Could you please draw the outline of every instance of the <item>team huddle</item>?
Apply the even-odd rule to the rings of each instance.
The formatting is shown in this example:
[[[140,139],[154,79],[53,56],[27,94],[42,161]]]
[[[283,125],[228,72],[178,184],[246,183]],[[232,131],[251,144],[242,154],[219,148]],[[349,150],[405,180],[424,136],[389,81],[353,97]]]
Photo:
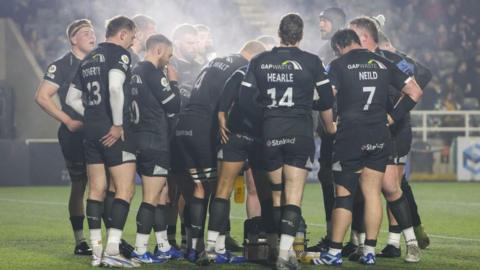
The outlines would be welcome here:
[[[72,51],[49,66],[36,95],[36,101],[44,110],[61,123],[58,138],[72,182],[69,210],[76,243],[74,254],[90,256],[92,266],[133,268],[145,263],[164,263],[170,260],[184,260],[200,265],[258,262],[272,265],[277,269],[300,269],[300,262],[317,265],[340,266],[344,257],[365,265],[374,265],[377,257],[397,258],[401,256],[400,240],[403,233],[406,244],[405,262],[420,262],[420,249],[429,246],[429,240],[423,229],[412,192],[405,176],[404,167],[412,139],[409,113],[415,106],[432,76],[428,69],[395,49],[382,30],[384,17],[357,17],[346,24],[345,15],[340,8],[328,8],[320,14],[321,39],[331,41],[320,50],[320,56],[301,50],[299,45],[303,37],[303,19],[297,14],[288,14],[281,18],[278,29],[279,44],[274,37],[264,36],[248,41],[235,53],[222,57],[214,57],[208,26],[183,24],[173,30],[172,40],[156,32],[154,20],[144,14],[133,17],[117,16],[107,21],[104,42],[97,45],[93,26],[87,19],[73,21],[66,30]],[[318,176],[322,186],[327,226],[326,235],[317,245],[306,248],[305,223],[301,209],[305,182],[315,160],[314,132],[321,136],[320,170]],[[232,253],[242,250],[230,236],[230,199],[236,177],[245,174],[248,193],[242,257]],[[137,232],[133,247],[122,236],[134,192],[137,173],[142,179],[142,200],[136,216]],[[382,218],[382,193],[387,202],[389,225],[388,245],[379,253],[375,251]],[[180,218],[182,241],[178,246],[176,239],[177,216]],[[153,229],[156,240],[155,251],[148,251],[149,238]],[[89,243],[83,235],[84,211],[88,221]],[[107,231],[106,246],[102,242],[102,220]],[[83,197],[88,181],[88,197],[85,211]],[[349,244],[343,245],[345,235],[351,229]],[[53,96],[58,93],[61,109],[54,103]]]

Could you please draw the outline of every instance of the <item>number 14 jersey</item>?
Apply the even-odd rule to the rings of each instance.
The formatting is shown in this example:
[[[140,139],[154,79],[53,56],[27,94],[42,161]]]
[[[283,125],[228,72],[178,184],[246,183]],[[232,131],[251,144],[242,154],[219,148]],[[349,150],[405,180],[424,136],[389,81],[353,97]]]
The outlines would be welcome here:
[[[295,47],[276,47],[270,51],[260,54],[251,61],[246,75],[242,85],[248,87],[257,88],[259,92],[259,101],[264,109],[263,137],[268,138],[275,138],[289,136],[313,136],[313,124],[311,114],[315,88],[320,96],[321,110],[331,109],[333,99],[331,86],[321,61],[316,55],[301,50]]]

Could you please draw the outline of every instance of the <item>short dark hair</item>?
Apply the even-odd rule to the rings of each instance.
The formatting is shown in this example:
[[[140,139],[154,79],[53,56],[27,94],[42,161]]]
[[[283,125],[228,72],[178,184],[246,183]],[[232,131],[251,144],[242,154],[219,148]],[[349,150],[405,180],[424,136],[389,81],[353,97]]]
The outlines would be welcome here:
[[[282,17],[279,27],[278,32],[282,44],[287,45],[293,45],[299,42],[303,37],[303,21],[301,17],[297,14],[293,13],[289,13]]]
[[[378,33],[377,23],[372,19],[368,17],[362,16],[364,17],[359,17],[354,19],[349,23],[351,24],[364,29],[369,32],[369,33],[375,42],[378,43],[379,40]]]
[[[132,20],[125,16],[119,15],[107,20],[106,25],[106,38],[108,38],[114,36],[121,30],[125,29],[129,31],[134,31],[136,28],[135,24]]]
[[[197,29],[192,25],[190,24],[185,23],[179,25],[173,30],[172,39],[174,41],[181,39],[186,35],[188,34],[197,35],[198,33]]]
[[[86,19],[77,19],[79,20],[75,20],[69,24],[66,30],[67,37],[70,39],[72,37],[82,28],[85,27],[89,27],[93,28],[93,26],[90,20]]]
[[[143,14],[138,14],[132,17],[132,21],[134,22],[136,27],[139,31],[143,31],[144,30],[151,24],[156,25],[156,24],[155,20],[151,17]]]
[[[342,29],[340,30],[339,30],[332,36],[331,41],[331,47],[338,55],[338,50],[337,46],[343,49],[350,45],[354,43],[358,44],[360,46],[361,44],[360,39],[354,30],[348,29]]]
[[[164,44],[168,46],[172,46],[172,42],[165,36],[161,34],[153,34],[147,39],[146,44],[146,49],[148,50],[154,47],[155,45],[160,44]]]

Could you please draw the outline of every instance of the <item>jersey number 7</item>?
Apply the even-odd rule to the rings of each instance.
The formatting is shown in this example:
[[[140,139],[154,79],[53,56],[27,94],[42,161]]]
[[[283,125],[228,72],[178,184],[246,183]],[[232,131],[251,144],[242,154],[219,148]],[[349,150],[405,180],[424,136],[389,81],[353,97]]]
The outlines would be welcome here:
[[[369,94],[366,104],[365,104],[363,109],[364,111],[368,111],[369,109],[370,103],[371,105],[376,89],[376,87],[363,87],[363,93],[368,92]]]

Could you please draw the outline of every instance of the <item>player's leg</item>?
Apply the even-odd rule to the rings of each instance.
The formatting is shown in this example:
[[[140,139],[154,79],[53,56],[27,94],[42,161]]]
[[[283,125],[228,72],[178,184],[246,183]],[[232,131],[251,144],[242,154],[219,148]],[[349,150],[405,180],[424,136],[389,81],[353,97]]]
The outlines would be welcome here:
[[[79,255],[92,255],[92,251],[86,241],[83,230],[83,225],[85,217],[85,209],[84,205],[85,201],[84,196],[88,179],[87,177],[83,145],[84,133],[72,133],[63,125],[61,125],[58,131],[58,138],[65,161],[67,169],[70,175],[71,183],[70,193],[68,206],[71,224],[75,240],[74,254]]]
[[[392,213],[394,223],[393,224],[398,222],[398,224],[405,238],[407,245],[407,253],[405,259],[408,262],[418,262],[420,259],[420,254],[418,244],[413,227],[412,218],[408,201],[408,198],[403,193],[401,189],[401,180],[400,176],[403,171],[403,165],[391,165],[387,167],[386,175],[383,180],[383,184],[382,189],[387,202],[388,207]],[[392,243],[397,244],[399,248],[399,243]]]
[[[304,187],[309,170],[311,170],[315,146],[313,137],[308,137],[298,136],[293,138],[293,143],[287,144],[282,149],[284,154],[283,177],[285,185],[284,188],[284,196],[285,202],[282,209],[280,228],[280,235],[279,254],[277,262],[277,267],[288,265],[292,268],[299,268],[295,252],[293,249],[293,245],[301,220],[301,204],[303,197],[303,193]]]
[[[178,259],[183,258],[183,253],[175,246],[170,244],[170,240],[168,237],[168,227],[167,223],[169,222],[169,210],[167,206],[169,197],[168,183],[163,188],[160,195],[157,207],[155,211],[154,229],[157,241],[155,256],[161,259],[171,259],[175,260]]]
[[[155,212],[160,195],[160,193],[165,184],[165,177],[161,177],[148,175],[142,169],[143,165],[139,155],[139,170],[142,175],[142,203],[141,203],[136,217],[137,231],[135,245],[135,249],[132,253],[132,259],[144,263],[158,263],[163,262],[152,256],[152,253],[147,252],[150,233],[154,224],[155,218]]]
[[[104,209],[103,203],[107,186],[107,182],[104,164],[87,164],[87,174],[89,181],[89,185],[88,198],[86,208],[87,221],[88,221],[90,237],[90,241],[92,249],[92,266],[100,266],[103,250],[101,228],[101,220]]]
[[[246,185],[247,193],[246,206],[247,218],[249,219],[255,217],[261,216],[261,208],[260,203],[255,184],[255,181],[251,168],[247,169],[244,174]]]
[[[343,240],[348,229],[352,221],[352,213],[354,206],[355,194],[356,196],[361,171],[357,170],[357,166],[350,168],[343,166],[343,169],[339,164],[338,168],[335,168],[333,173],[336,185],[335,186],[335,201],[332,213],[332,236],[327,253],[322,251],[320,258],[312,260],[314,264],[323,265],[340,265],[343,263],[342,258],[342,252]]]
[[[418,209],[414,195],[408,180],[404,172],[401,177],[401,187],[403,192],[407,198],[409,203],[410,210],[412,215],[412,221],[414,228],[415,233],[420,249],[424,249],[428,247],[430,243],[430,240],[422,225],[421,219],[419,215]]]
[[[375,249],[382,218],[382,206],[381,195],[382,179],[384,175],[384,172],[368,168],[364,168],[361,176],[360,185],[365,201],[365,212],[364,217],[366,237],[363,250],[363,257],[360,258],[360,262],[367,264],[375,264]]]
[[[110,174],[116,189],[115,198],[112,205],[111,216],[111,226],[108,237],[107,243],[106,254],[114,256],[119,254],[119,246],[124,227],[128,214],[131,200],[134,194],[135,174],[136,167],[135,163],[131,162],[110,166],[109,169]]]
[[[225,244],[224,239],[219,239],[219,235],[225,235],[227,225],[227,221],[229,218],[229,201],[233,187],[234,181],[242,169],[244,161],[236,162],[220,161],[218,171],[218,183],[214,199],[210,208],[210,213],[209,226],[207,238],[207,247],[206,251],[210,253],[216,252],[221,254],[225,253]]]

